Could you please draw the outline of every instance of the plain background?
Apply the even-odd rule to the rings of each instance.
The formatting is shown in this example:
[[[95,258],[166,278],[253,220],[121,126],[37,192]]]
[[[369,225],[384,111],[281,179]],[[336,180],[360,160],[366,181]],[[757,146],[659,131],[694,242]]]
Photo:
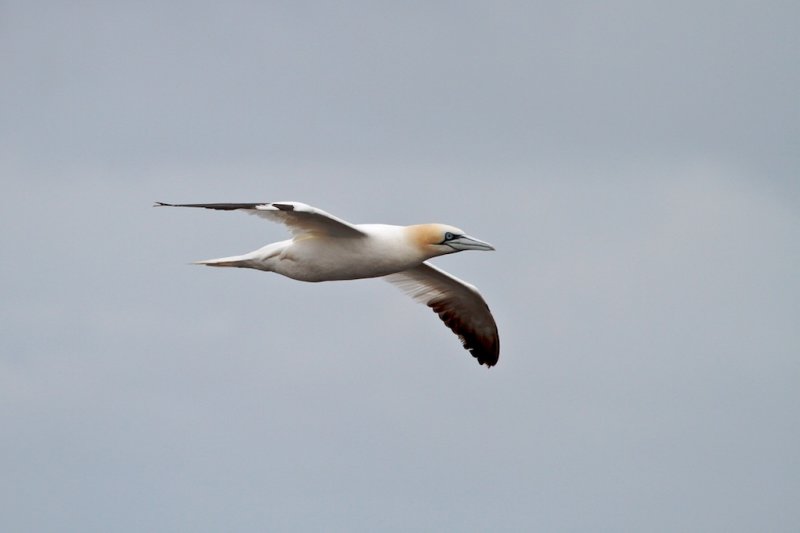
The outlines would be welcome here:
[[[4,531],[800,531],[800,282],[800,11],[796,2],[164,2],[60,2],[0,1],[0,173],[3,187],[0,277],[0,528]],[[306,285],[266,273],[189,267],[192,260],[242,253],[287,236],[283,227],[234,213],[152,209],[153,200],[176,202],[303,200],[353,222],[450,223],[497,246],[494,253],[462,253],[434,262],[479,287],[495,313],[501,334],[501,362],[491,371],[478,366],[433,314],[381,280]]]

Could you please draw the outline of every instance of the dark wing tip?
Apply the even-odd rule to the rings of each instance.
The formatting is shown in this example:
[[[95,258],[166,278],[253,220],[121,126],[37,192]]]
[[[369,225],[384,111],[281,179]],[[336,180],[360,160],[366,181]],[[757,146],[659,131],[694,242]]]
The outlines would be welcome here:
[[[475,357],[480,365],[485,365],[490,368],[496,365],[499,359],[499,339],[496,337],[490,340],[490,343],[487,345],[478,338],[471,339],[460,334],[464,348],[468,350],[473,357]]]
[[[254,209],[258,206],[266,204],[264,203],[207,203],[179,204],[173,204],[161,202],[155,202],[154,207],[166,206],[175,207],[206,208],[206,209],[223,210]]]
[[[480,365],[486,365],[488,369],[497,364],[499,357],[499,337],[495,326],[492,336],[481,335],[465,325],[459,317],[449,309],[445,303],[441,301],[432,301],[428,305],[439,317],[449,329],[455,333],[461,341],[464,348],[474,357],[475,357]]]

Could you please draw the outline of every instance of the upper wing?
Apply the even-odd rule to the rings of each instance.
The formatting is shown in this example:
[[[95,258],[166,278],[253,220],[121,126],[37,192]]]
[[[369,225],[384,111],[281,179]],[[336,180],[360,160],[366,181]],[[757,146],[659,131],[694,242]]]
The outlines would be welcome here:
[[[172,204],[160,202],[156,202],[156,206],[191,207],[204,208],[220,210],[240,210],[247,213],[254,214],[266,219],[286,225],[294,237],[312,234],[320,234],[338,237],[364,237],[364,233],[352,225],[326,212],[303,203],[297,202],[251,203],[221,203],[199,204]]]
[[[475,287],[427,263],[423,263],[417,267],[386,276],[385,279],[398,286],[416,300],[431,307],[443,321],[460,339],[465,347],[480,363],[491,367],[497,363],[499,355],[499,338],[496,323],[485,301]]]

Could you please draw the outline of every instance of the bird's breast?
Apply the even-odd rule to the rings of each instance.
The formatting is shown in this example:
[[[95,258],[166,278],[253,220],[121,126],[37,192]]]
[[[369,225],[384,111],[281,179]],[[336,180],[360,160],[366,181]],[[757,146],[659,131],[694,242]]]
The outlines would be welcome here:
[[[421,263],[422,259],[400,241],[395,239],[367,238],[363,239],[316,237],[296,241],[285,249],[275,270],[280,273],[298,280],[313,281],[344,280],[377,277],[383,276],[411,268]]]

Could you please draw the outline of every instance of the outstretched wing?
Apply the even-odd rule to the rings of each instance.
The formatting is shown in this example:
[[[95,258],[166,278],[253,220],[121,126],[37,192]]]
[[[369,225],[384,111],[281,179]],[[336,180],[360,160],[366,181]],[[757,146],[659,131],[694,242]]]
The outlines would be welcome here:
[[[398,286],[417,301],[425,304],[434,310],[442,320],[459,338],[464,346],[480,363],[491,367],[497,363],[499,356],[499,338],[496,323],[485,301],[475,287],[427,263],[423,263],[417,267],[386,276],[386,280]]]
[[[302,203],[290,202],[256,203],[220,203],[198,204],[172,204],[160,202],[156,202],[155,206],[187,207],[203,208],[228,211],[235,210],[253,214],[272,221],[285,224],[294,237],[305,236],[311,234],[324,235],[336,237],[365,237],[364,233],[354,226],[324,211]]]

